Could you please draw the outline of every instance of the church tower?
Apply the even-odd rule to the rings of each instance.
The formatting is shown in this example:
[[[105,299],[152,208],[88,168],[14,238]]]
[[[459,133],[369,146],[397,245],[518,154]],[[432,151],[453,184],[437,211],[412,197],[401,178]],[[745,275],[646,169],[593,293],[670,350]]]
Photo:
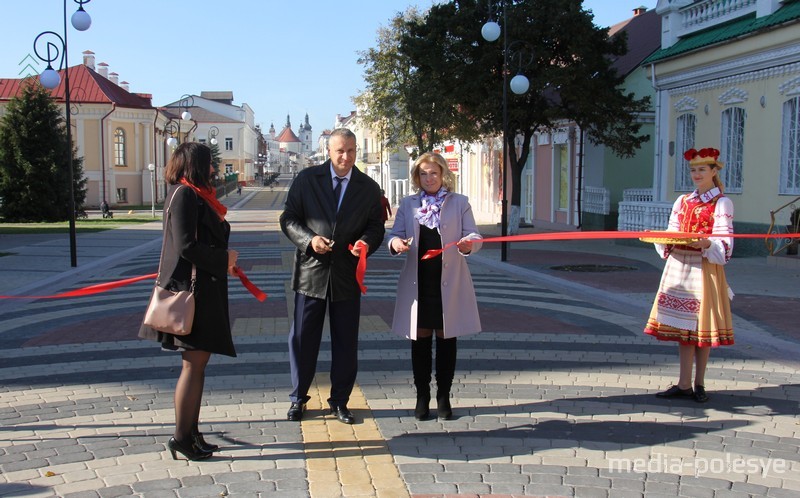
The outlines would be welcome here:
[[[312,128],[309,122],[309,117],[306,112],[304,123],[300,127],[298,135],[302,144],[302,149],[303,153],[309,155],[313,153],[312,144]]]

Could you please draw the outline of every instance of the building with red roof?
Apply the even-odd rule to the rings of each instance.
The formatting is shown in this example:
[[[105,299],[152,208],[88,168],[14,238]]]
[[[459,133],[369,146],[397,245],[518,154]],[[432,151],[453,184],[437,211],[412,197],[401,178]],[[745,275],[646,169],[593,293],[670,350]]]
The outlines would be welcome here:
[[[163,131],[170,117],[153,106],[151,94],[131,92],[126,81],[119,82],[119,74],[110,71],[106,63],[95,64],[95,53],[85,50],[82,64],[68,68],[70,91],[72,136],[79,157],[83,157],[83,168],[87,181],[86,206],[96,207],[105,199],[111,206],[118,206],[150,204],[155,189],[158,202],[164,198],[163,166],[168,155],[164,142],[168,135]],[[7,103],[19,94],[27,79],[0,78],[0,116],[4,113]],[[65,103],[64,70],[60,70],[61,83],[50,93],[62,110]],[[149,164],[157,165],[154,178],[148,168]]]

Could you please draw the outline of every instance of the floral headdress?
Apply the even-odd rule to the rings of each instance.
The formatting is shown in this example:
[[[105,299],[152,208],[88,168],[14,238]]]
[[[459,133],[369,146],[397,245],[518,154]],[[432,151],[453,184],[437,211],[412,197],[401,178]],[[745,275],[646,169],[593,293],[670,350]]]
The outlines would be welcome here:
[[[718,160],[720,154],[719,150],[712,148],[705,148],[698,150],[692,148],[684,152],[683,156],[685,160],[689,161],[689,165],[698,165],[705,164],[714,165],[718,168],[723,168],[724,164]]]

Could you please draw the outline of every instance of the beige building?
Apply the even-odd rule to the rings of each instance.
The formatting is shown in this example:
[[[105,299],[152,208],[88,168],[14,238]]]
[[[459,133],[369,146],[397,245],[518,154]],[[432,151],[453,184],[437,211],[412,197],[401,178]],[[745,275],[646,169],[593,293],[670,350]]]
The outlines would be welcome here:
[[[164,199],[163,165],[168,154],[165,145],[166,136],[164,130],[169,118],[152,106],[152,95],[130,92],[128,83],[124,81],[104,63],[95,65],[95,54],[87,50],[83,55],[83,64],[69,67],[72,135],[78,156],[83,158],[83,168],[87,183],[86,206],[97,207],[104,198],[113,207],[149,204],[154,190],[158,201]],[[15,79],[0,79],[0,116],[4,111],[6,103],[16,95],[23,80]],[[61,84],[51,92],[57,103],[64,107],[64,69]],[[154,165],[153,175],[148,168],[150,164]]]
[[[660,0],[656,9],[662,20],[662,48],[644,62],[656,92],[656,143],[653,173],[653,202],[648,206],[650,219],[660,219],[676,197],[694,189],[682,153],[689,148],[713,147],[720,149],[725,168],[721,171],[726,193],[735,205],[735,230],[742,232],[766,232],[770,225],[770,211],[800,196],[800,81],[800,2],[772,0]],[[763,240],[741,240],[736,243],[737,254],[766,254]],[[789,213],[788,209],[780,215],[779,224],[787,224]]]

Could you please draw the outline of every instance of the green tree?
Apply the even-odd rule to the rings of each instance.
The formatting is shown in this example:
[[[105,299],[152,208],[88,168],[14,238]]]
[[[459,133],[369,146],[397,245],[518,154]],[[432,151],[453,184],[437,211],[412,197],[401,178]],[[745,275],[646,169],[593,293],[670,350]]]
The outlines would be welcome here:
[[[0,216],[9,222],[30,221],[61,221],[69,219],[69,154],[73,153],[73,184],[76,209],[80,209],[85,201],[86,189],[86,180],[83,176],[82,160],[75,156],[75,150],[68,143],[64,120],[58,107],[46,89],[42,87],[36,79],[28,79],[23,83],[20,95],[10,100],[6,113],[0,121],[0,196],[3,200],[0,209]]]
[[[212,162],[215,171],[219,172],[219,167],[221,163],[221,154],[218,143],[210,143],[209,146],[211,150]]]
[[[397,50],[400,39],[408,23],[420,22],[421,16],[413,6],[404,13],[398,13],[390,22],[388,27],[380,27],[377,33],[377,46],[359,53],[358,63],[364,66],[364,79],[367,84],[366,89],[352,99],[358,110],[358,118],[362,123],[375,129],[380,136],[386,137],[385,146],[392,148],[408,143],[420,144],[421,136],[414,133],[420,127],[408,112],[406,100],[409,96],[413,74],[408,60]]]
[[[509,41],[508,56],[517,55],[530,62],[522,71],[530,81],[530,90],[521,96],[507,91],[508,130],[506,134],[512,186],[511,209],[511,233],[516,233],[521,194],[521,176],[530,152],[530,143],[534,133],[573,120],[579,124],[593,143],[603,143],[621,156],[630,156],[648,137],[639,135],[638,113],[649,109],[649,100],[636,98],[619,90],[621,79],[611,67],[614,59],[627,51],[624,37],[609,38],[606,29],[595,26],[590,12],[583,9],[581,0],[505,0],[507,26],[502,26]],[[392,111],[410,122],[420,148],[429,150],[443,139],[454,138],[470,141],[478,136],[501,135],[504,127],[502,108],[504,57],[502,40],[487,43],[480,34],[482,24],[488,17],[487,4],[481,0],[453,0],[432,6],[422,20],[393,21],[395,45],[381,43],[368,60],[388,59],[394,71],[377,71],[367,79],[367,90],[379,96],[375,101],[396,99],[397,105],[379,107],[375,112],[384,118],[392,117]],[[509,57],[508,80],[517,73],[516,57]],[[409,76],[406,80],[395,77],[399,67]],[[522,146],[519,155],[514,144],[518,136]]]

